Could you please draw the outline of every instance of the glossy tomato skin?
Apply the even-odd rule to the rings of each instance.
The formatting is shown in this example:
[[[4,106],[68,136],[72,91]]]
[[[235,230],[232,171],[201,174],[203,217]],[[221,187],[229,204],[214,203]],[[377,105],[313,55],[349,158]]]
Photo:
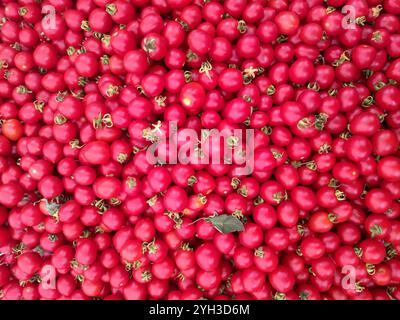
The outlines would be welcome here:
[[[79,154],[80,159],[83,163],[94,164],[103,164],[107,163],[110,155],[110,152],[109,147],[105,142],[101,141],[93,141],[88,144],[82,148]]]
[[[391,203],[389,199],[390,197],[386,190],[380,189],[373,189],[366,195],[365,199],[365,203],[368,208],[373,212],[378,213],[383,213],[387,210],[389,209]]]
[[[287,267],[281,266],[277,268],[273,271],[274,272],[269,273],[269,280],[271,284],[274,289],[281,293],[287,293],[293,288],[295,280],[293,272]]]
[[[23,195],[23,190],[21,186],[18,183],[14,182],[8,182],[10,183],[2,184],[0,188],[1,192],[4,196],[1,200],[1,204],[7,207],[13,207],[22,199]]]
[[[400,299],[400,263],[395,253],[400,251],[400,162],[399,158],[400,118],[399,90],[400,72],[400,5],[394,0],[205,1],[177,0],[50,0],[45,3],[5,1],[0,13],[0,252],[0,298],[7,300],[69,299],[140,300],[176,299],[340,300]],[[355,287],[345,287],[346,269],[355,273]],[[57,11],[42,19],[40,10],[50,6]],[[45,287],[48,270],[56,280],[51,288]],[[354,12],[354,21],[347,21]]]
[[[144,51],[154,60],[160,60],[165,56],[167,49],[167,41],[165,37],[156,33],[153,32],[146,35],[142,40],[141,46]]]
[[[204,88],[200,84],[195,82],[191,82],[191,83],[185,85],[182,89],[180,93],[180,99],[182,104],[185,108],[190,114],[195,114],[199,111],[200,111],[205,101],[205,92]]]
[[[199,267],[205,271],[210,271],[214,270],[218,267],[220,260],[221,255],[214,246],[210,243],[205,243],[197,249],[195,253],[196,255],[196,260]]]
[[[211,46],[211,42],[212,38],[211,37],[206,31],[200,30],[193,30],[188,36],[188,45],[191,50],[195,53],[200,55],[204,55],[205,54],[210,50]]]
[[[219,86],[224,90],[230,92],[234,92],[239,91],[242,87],[243,78],[242,75],[239,70],[235,69],[231,69],[227,68],[229,69],[225,69],[220,73],[219,78]]]
[[[23,133],[23,129],[21,123],[16,119],[10,119],[5,121],[2,125],[2,134],[7,138],[12,141],[16,141],[20,139],[21,138]]]
[[[291,35],[295,33],[296,33],[297,29],[299,26],[299,18],[296,13],[289,11],[283,11],[278,14],[275,17],[274,21],[276,24],[280,33],[287,35]]]
[[[113,177],[103,177],[96,179],[96,180],[93,185],[94,192],[99,198],[106,199],[110,199],[118,196],[120,192],[121,188],[121,184],[119,180]]]

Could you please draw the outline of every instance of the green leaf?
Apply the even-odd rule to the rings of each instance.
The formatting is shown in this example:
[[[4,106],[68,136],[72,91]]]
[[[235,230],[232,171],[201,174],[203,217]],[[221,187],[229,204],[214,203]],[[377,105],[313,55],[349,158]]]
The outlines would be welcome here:
[[[206,219],[206,221],[212,223],[212,224],[216,230],[217,229],[220,233],[226,234],[234,232],[241,231],[245,228],[244,227],[243,223],[236,217],[231,215],[221,214],[223,215],[218,215],[212,216]]]
[[[47,211],[52,215],[53,215],[57,214],[60,207],[60,205],[54,202],[50,202],[46,200],[46,204],[45,206]]]

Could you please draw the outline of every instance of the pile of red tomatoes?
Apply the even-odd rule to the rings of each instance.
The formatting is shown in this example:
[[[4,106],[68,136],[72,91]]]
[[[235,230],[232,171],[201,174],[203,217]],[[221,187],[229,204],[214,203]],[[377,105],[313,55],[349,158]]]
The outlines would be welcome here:
[[[305,299],[400,299],[400,2],[396,0],[59,0],[1,0],[0,17],[0,299],[185,299],[238,300]],[[179,136],[186,130],[197,133],[199,139],[190,142],[195,151],[184,164],[169,153],[170,143],[159,149],[156,164],[148,156],[149,149],[170,131],[170,122],[175,122],[180,146],[188,141]],[[250,130],[255,134],[251,154],[244,152],[247,143],[234,136],[228,137],[229,146],[240,150],[234,157],[218,163],[204,163],[198,158],[223,152],[212,143],[212,130],[229,132]],[[254,161],[251,171],[238,171],[242,159],[251,156]]]

